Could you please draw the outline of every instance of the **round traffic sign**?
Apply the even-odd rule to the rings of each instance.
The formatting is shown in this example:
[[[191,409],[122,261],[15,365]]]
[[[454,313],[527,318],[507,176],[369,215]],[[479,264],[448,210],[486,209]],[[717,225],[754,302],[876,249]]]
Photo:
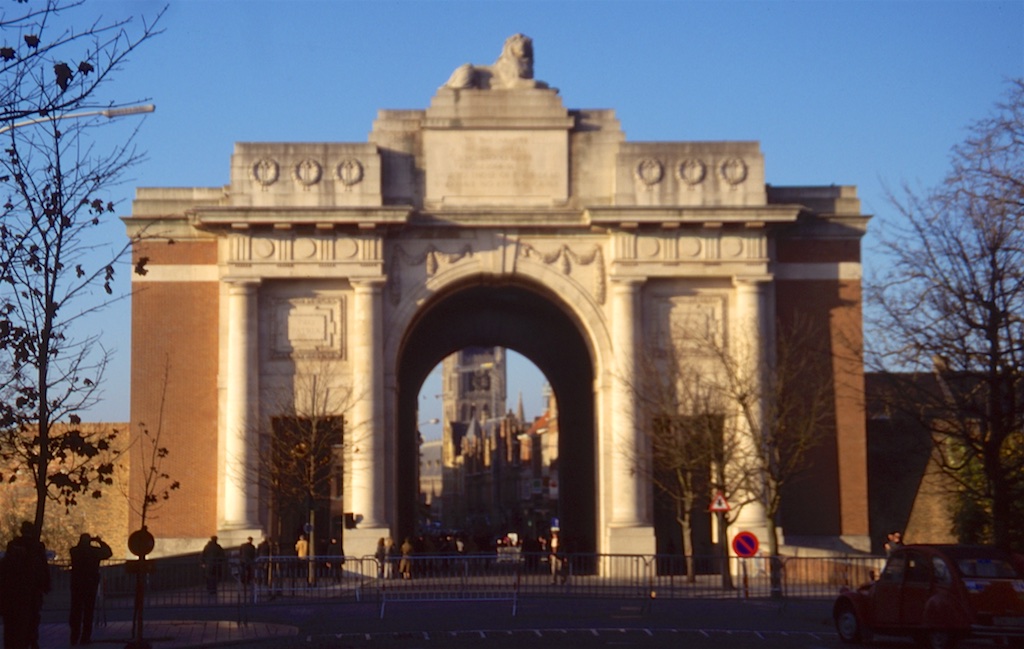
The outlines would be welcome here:
[[[737,556],[744,558],[754,557],[757,553],[759,548],[759,542],[756,536],[752,532],[742,531],[737,534],[733,539],[732,544],[732,549]]]

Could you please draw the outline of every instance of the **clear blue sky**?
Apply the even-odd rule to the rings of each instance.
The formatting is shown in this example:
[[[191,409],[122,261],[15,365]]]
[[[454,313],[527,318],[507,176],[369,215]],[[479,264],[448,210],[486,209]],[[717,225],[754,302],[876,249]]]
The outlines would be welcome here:
[[[769,184],[857,184],[864,212],[876,215],[873,225],[896,216],[885,198],[885,187],[937,185],[946,170],[950,147],[962,140],[968,123],[985,115],[1006,90],[1006,79],[1024,76],[1024,2],[747,2],[543,1],[268,2],[183,0],[172,2],[163,22],[166,32],[143,47],[107,89],[112,98],[153,100],[158,110],[144,121],[138,143],[150,156],[116,196],[127,216],[135,186],[224,186],[227,182],[234,141],[366,141],[378,109],[422,109],[460,63],[493,63],[506,37],[518,31],[534,38],[535,77],[557,87],[567,108],[614,108],[628,140],[758,140],[765,155]],[[105,344],[117,353],[107,377],[104,403],[88,414],[90,419],[128,421],[129,309],[125,301],[104,314]],[[155,13],[164,2],[89,0],[81,14],[100,13],[109,18]],[[541,387],[535,373],[521,380],[511,377],[510,402],[521,388],[529,417],[541,414]],[[873,237],[865,238],[866,272],[870,272]],[[127,265],[118,278],[124,292],[130,287]],[[119,222],[109,226],[112,239],[125,236]]]

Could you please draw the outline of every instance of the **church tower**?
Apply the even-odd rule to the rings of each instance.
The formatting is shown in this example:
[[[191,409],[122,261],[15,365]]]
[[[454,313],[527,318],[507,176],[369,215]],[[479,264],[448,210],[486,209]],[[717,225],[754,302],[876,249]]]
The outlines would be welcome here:
[[[455,422],[467,424],[474,420],[480,423],[504,415],[506,411],[507,388],[506,357],[504,347],[467,347],[447,357],[442,363],[443,387],[443,407],[444,425],[446,430]]]

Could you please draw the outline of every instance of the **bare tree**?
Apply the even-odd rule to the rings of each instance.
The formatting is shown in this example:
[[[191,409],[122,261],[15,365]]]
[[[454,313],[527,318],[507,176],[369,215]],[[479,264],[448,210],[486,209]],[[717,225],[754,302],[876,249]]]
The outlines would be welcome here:
[[[270,498],[271,516],[278,526],[277,535],[281,535],[283,522],[300,522],[309,527],[310,554],[316,554],[317,532],[328,526],[325,516],[330,512],[330,503],[340,501],[342,495],[344,452],[356,442],[359,423],[351,421],[350,414],[356,399],[351,387],[336,381],[337,372],[328,361],[308,363],[299,363],[293,381],[286,387],[273,388],[264,392],[265,410],[271,414],[257,433],[260,440],[259,450],[248,481],[257,485]]]
[[[720,387],[712,377],[703,354],[691,344],[680,344],[692,334],[681,330],[673,337],[677,344],[670,350],[649,348],[637,365],[634,387],[645,437],[645,457],[637,458],[635,468],[651,479],[656,489],[673,504],[676,522],[679,526],[686,564],[687,580],[695,581],[694,549],[698,546],[694,535],[693,520],[713,490],[737,505],[729,511],[718,515],[719,547],[723,553],[727,547],[727,528],[741,509],[748,490],[744,488],[746,473],[737,463],[738,442],[734,427],[725,427],[727,402]],[[731,585],[727,562],[722,561],[720,568],[727,586]]]
[[[774,349],[763,341],[735,341],[728,347],[711,348],[721,366],[723,398],[729,402],[732,415],[726,425],[736,427],[736,436],[749,435],[738,454],[751,477],[744,486],[765,509],[769,555],[776,558],[779,554],[778,526],[785,488],[809,467],[809,452],[822,440],[828,424],[834,420],[834,391],[830,370],[832,357],[818,328],[805,319],[797,318],[791,323],[778,323]],[[753,354],[754,345],[765,347]],[[773,570],[773,578],[778,577],[777,571]]]
[[[973,541],[988,541],[1020,550],[1024,546],[1024,328],[1024,80],[1011,81],[1009,91],[990,116],[971,124],[966,140],[952,150],[950,172],[939,186],[925,192],[907,187],[891,198],[901,220],[882,232],[880,239],[889,263],[870,285],[874,339],[872,362],[898,384],[890,392],[900,398],[893,404],[931,430],[942,469],[956,481],[961,538]],[[921,373],[935,372],[939,384],[918,380]]]
[[[728,525],[736,521],[743,508],[758,502],[765,511],[773,591],[781,593],[778,528],[784,490],[809,467],[809,452],[823,438],[835,408],[830,368],[832,358],[818,328],[805,318],[796,317],[789,323],[777,323],[775,340],[730,338],[724,335],[724,324],[710,321],[700,326],[690,325],[674,335],[690,370],[675,372],[675,393],[683,399],[681,413],[689,411],[690,433],[699,432],[711,441],[701,443],[702,459],[712,472],[712,484],[732,503],[732,510],[720,517],[719,544],[725,550]],[[693,420],[693,412],[703,413]]]
[[[80,430],[78,413],[96,401],[108,356],[96,336],[77,336],[75,326],[110,299],[96,296],[99,291],[111,296],[115,264],[128,252],[130,241],[109,248],[92,235],[115,207],[105,196],[141,158],[128,139],[105,152],[98,149],[95,139],[100,110],[119,106],[100,95],[110,77],[136,48],[157,34],[154,20],[130,34],[130,19],[105,23],[88,16],[85,29],[71,29],[69,19],[78,16],[83,3],[49,0],[36,6],[26,4],[23,13],[0,16],[5,41],[0,50],[0,135],[4,142],[0,163],[0,182],[6,190],[0,220],[0,378],[13,397],[0,402],[0,430],[5,431],[3,453],[20,459],[36,490],[35,528],[41,530],[47,501],[52,498],[70,507],[81,492],[99,493],[96,487],[110,483],[112,463],[94,461],[109,443],[109,438],[87,436]],[[67,428],[54,428],[55,421],[71,422]]]
[[[164,411],[166,404],[167,386],[170,379],[170,358],[166,357],[156,424],[152,428],[144,422],[139,422],[137,433],[131,437],[129,452],[137,458],[131,463],[138,469],[128,478],[135,483],[139,498],[133,498],[131,485],[123,485],[122,491],[131,509],[140,519],[140,529],[146,530],[147,518],[166,501],[170,499],[172,492],[181,489],[180,481],[172,479],[162,465],[171,451],[160,442],[164,429]]]

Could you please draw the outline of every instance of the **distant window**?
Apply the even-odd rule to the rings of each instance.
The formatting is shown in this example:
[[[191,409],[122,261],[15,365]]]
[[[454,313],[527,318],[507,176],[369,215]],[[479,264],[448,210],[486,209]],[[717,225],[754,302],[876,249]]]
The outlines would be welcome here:
[[[960,570],[965,576],[972,577],[995,578],[1017,578],[1017,574],[1013,567],[1006,561],[1001,559],[980,558],[962,559],[957,563]]]

